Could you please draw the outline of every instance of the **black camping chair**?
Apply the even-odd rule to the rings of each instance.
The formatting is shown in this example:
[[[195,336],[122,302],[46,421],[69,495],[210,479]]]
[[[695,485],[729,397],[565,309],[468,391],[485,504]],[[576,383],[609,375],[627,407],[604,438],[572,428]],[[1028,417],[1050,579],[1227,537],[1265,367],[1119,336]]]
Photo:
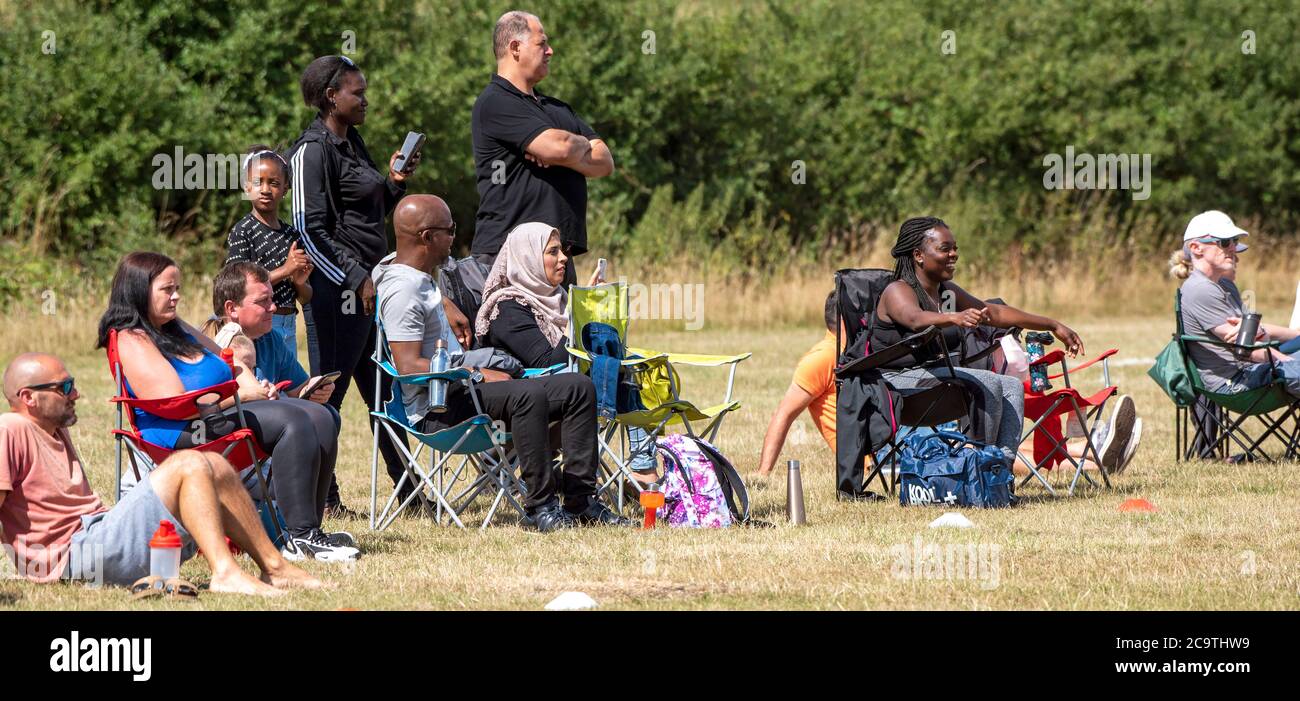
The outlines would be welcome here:
[[[956,420],[964,433],[971,428],[979,388],[955,375],[954,366],[980,367],[997,347],[1001,333],[963,343],[956,349],[950,349],[940,329],[930,326],[887,348],[869,349],[869,325],[880,296],[893,279],[892,271],[881,269],[842,269],[835,274],[838,303],[837,350],[841,351],[836,369],[837,397],[837,487],[840,491],[862,493],[877,477],[892,495],[897,481],[897,469],[892,469],[887,481],[882,470],[887,465],[895,466],[901,450],[897,435],[899,425],[930,428]],[[935,377],[916,388],[900,390],[887,384],[882,372],[901,359],[937,345],[941,353],[920,367],[948,367],[949,377]],[[871,473],[860,483],[865,455],[878,453],[886,445],[889,449],[882,460],[874,461]]]

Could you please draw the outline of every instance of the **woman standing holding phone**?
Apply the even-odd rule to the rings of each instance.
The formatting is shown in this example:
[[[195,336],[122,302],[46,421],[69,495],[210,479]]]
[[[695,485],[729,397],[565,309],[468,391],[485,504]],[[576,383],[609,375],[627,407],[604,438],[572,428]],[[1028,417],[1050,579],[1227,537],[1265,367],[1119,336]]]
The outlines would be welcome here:
[[[354,378],[366,404],[374,410],[376,372],[370,356],[375,344],[374,307],[375,289],[369,273],[388,252],[385,220],[406,190],[406,181],[420,162],[420,152],[413,153],[401,171],[394,168],[399,152],[393,153],[384,172],[377,167],[357,129],[365,120],[368,106],[366,79],[357,65],[345,56],[326,56],[315,59],[302,74],[300,85],[304,101],[318,113],[290,149],[293,226],[304,234],[303,243],[314,267],[309,280],[314,293],[305,315],[310,367],[313,376],[340,371],[329,404],[339,409]],[[379,436],[379,444],[390,474],[400,477],[404,463],[386,434]],[[341,504],[336,482],[331,488],[326,507],[332,515],[356,516]],[[391,390],[385,381],[379,390],[384,397]]]

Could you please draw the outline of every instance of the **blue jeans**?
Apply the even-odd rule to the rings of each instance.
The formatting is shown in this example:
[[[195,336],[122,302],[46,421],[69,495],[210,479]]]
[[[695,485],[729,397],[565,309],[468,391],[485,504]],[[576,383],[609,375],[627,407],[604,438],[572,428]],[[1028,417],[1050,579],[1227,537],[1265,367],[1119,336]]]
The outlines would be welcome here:
[[[644,428],[628,426],[627,431],[629,455],[626,463],[628,468],[635,472],[649,473],[655,471],[657,467],[656,457],[657,443]],[[551,374],[574,373],[578,372],[570,365]]]
[[[1224,389],[1225,393],[1236,393],[1272,384],[1275,379],[1271,373],[1269,363],[1257,363],[1245,367],[1236,373]],[[1293,396],[1300,397],[1300,360],[1294,359],[1276,363],[1278,379],[1283,380],[1287,392]]]
[[[627,426],[629,446],[629,452],[628,467],[634,472],[653,472],[656,468],[656,443],[644,428]]]
[[[291,352],[295,357],[297,356],[296,333],[296,329],[297,313],[293,314],[277,314],[273,315],[273,323],[272,330],[282,338],[288,346]]]

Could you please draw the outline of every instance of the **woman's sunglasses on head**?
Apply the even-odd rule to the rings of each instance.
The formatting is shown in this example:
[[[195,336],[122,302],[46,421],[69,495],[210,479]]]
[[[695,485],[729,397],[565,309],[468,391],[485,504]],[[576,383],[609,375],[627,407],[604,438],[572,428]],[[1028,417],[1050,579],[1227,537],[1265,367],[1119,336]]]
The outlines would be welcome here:
[[[44,390],[55,390],[66,396],[70,396],[75,389],[75,379],[70,377],[65,380],[26,386],[21,389],[26,389],[39,391]]]

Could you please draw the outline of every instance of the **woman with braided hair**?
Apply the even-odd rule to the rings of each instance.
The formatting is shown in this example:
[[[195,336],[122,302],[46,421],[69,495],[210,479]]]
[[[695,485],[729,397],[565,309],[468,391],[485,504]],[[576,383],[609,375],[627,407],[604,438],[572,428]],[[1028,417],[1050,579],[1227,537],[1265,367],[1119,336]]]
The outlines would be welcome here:
[[[983,302],[952,282],[958,258],[958,246],[946,223],[935,217],[915,217],[904,222],[892,252],[895,262],[894,278],[881,295],[871,321],[870,336],[871,348],[885,348],[930,325],[940,328],[949,348],[960,347],[962,331],[983,325],[1050,331],[1060,340],[1071,358],[1083,352],[1083,344],[1077,334],[1060,322],[1003,305]],[[979,385],[984,409],[990,420],[979,440],[1001,447],[1013,462],[1023,426],[1024,394],[1022,383],[1016,378],[979,369],[956,367],[956,376]],[[940,356],[937,345],[905,358],[884,373],[886,381],[901,391],[923,387],[933,378],[950,376],[947,366],[920,367]]]

